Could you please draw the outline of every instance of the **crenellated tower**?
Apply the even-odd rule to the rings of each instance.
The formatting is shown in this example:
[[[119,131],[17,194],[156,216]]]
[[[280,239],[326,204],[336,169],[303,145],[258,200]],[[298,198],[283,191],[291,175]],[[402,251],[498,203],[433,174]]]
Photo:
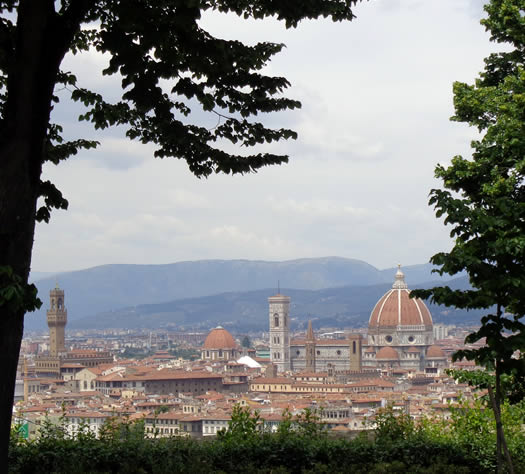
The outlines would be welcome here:
[[[47,312],[47,320],[50,336],[50,353],[52,356],[56,356],[65,351],[65,327],[67,323],[67,311],[64,304],[64,290],[60,289],[57,284],[55,288],[50,291],[50,308]]]
[[[289,326],[290,322],[289,317],[290,297],[280,294],[268,298],[269,306],[270,350],[271,362],[275,364],[280,372],[290,370],[290,349]]]

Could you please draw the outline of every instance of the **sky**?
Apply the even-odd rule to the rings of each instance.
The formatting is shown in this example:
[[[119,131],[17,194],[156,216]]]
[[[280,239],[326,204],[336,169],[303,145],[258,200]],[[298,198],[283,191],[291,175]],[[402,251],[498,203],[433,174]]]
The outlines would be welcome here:
[[[49,224],[37,224],[32,270],[53,272],[77,270],[110,263],[163,264],[189,260],[220,259],[280,260],[332,256],[361,259],[379,268],[424,263],[435,253],[451,248],[450,233],[428,205],[428,191],[441,185],[434,177],[435,164],[447,164],[454,155],[468,156],[476,131],[463,124],[448,121],[453,112],[452,82],[457,81],[472,83],[483,66],[483,57],[504,47],[489,42],[489,37],[480,23],[483,0],[368,0],[355,7],[356,21],[336,24],[328,20],[304,22],[291,31],[275,20],[250,21],[219,14],[206,15],[200,23],[215,36],[249,42],[270,41],[288,45],[264,71],[269,74],[287,77],[292,85],[285,95],[302,101],[302,109],[260,116],[266,126],[291,128],[299,133],[298,139],[268,146],[263,149],[291,155],[289,164],[261,169],[258,173],[242,176],[214,175],[206,179],[195,179],[182,160],[153,158],[154,146],[127,141],[121,129],[99,132],[75,119],[82,110],[64,102],[54,110],[52,119],[63,124],[68,137],[97,138],[101,144],[96,150],[84,151],[57,166],[48,164],[42,177],[55,183],[69,201],[69,211],[54,211]],[[100,76],[108,57],[93,52],[65,58],[64,69],[74,71],[81,85],[116,98],[119,80]],[[202,116],[203,125],[215,126],[215,118]]]

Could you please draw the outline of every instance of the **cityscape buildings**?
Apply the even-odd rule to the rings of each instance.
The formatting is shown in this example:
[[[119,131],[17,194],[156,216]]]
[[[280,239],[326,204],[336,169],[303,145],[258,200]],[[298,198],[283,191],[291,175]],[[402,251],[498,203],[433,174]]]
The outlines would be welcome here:
[[[68,433],[73,434],[86,427],[96,434],[106,422],[116,417],[144,422],[145,436],[183,436],[198,437],[215,436],[218,430],[225,429],[235,404],[259,410],[263,425],[270,431],[277,430],[285,408],[295,415],[306,409],[322,408],[321,422],[340,433],[351,433],[371,428],[364,420],[373,418],[378,409],[389,404],[416,417],[427,415],[449,416],[449,403],[455,403],[460,396],[472,397],[469,387],[456,383],[441,370],[450,364],[448,356],[462,345],[462,336],[447,326],[439,330],[448,337],[436,341],[431,314],[421,301],[410,299],[403,273],[398,269],[393,286],[371,309],[368,328],[365,332],[325,330],[316,335],[310,320],[305,334],[294,332],[291,327],[291,297],[280,294],[268,297],[269,331],[265,334],[251,336],[255,347],[241,347],[235,335],[220,325],[207,334],[175,332],[171,334],[151,331],[135,332],[119,330],[109,337],[85,337],[73,345],[65,336],[67,317],[64,291],[57,286],[50,293],[48,316],[49,338],[40,342],[25,340],[23,344],[23,363],[20,368],[24,383],[23,396],[19,395],[15,410],[19,421],[27,424],[28,437],[35,436],[44,419],[65,422]],[[195,354],[193,361],[173,355],[182,348],[188,354]],[[471,368],[472,362],[455,362],[456,367]],[[135,359],[123,357],[125,353],[140,355]]]

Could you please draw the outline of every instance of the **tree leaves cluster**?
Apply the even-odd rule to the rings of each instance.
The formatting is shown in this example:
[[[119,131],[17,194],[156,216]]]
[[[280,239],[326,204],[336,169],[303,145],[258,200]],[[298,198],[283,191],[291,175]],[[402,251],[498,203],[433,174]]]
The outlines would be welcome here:
[[[439,273],[456,274],[466,269],[472,286],[471,290],[453,290],[447,287],[438,287],[428,290],[419,290],[413,294],[430,298],[436,303],[468,309],[484,308],[490,311],[482,320],[482,328],[467,337],[466,343],[473,343],[485,338],[487,345],[479,349],[461,351],[454,357],[474,360],[483,365],[494,368],[497,362],[501,372],[523,369],[523,358],[512,356],[525,348],[525,326],[521,320],[525,313],[525,73],[523,61],[525,57],[525,18],[523,14],[525,3],[521,0],[493,0],[485,8],[490,16],[482,21],[494,41],[509,43],[515,48],[511,52],[495,53],[486,58],[484,70],[474,84],[454,83],[455,114],[451,119],[477,127],[482,137],[472,142],[472,157],[455,156],[449,166],[437,165],[436,176],[442,180],[444,188],[431,190],[430,204],[435,207],[437,217],[445,216],[445,224],[450,225],[454,244],[452,251],[435,254],[430,261],[440,267]]]
[[[487,343],[481,348],[458,351],[453,358],[473,360],[495,373],[494,385],[488,385],[498,426],[498,455],[504,442],[499,413],[502,397],[501,374],[512,374],[518,381],[525,377],[525,325],[522,320],[525,313],[525,42],[525,0],[491,0],[485,7],[488,17],[480,21],[490,33],[492,41],[505,44],[509,50],[492,54],[485,59],[485,67],[473,84],[457,83],[453,85],[455,113],[451,120],[466,123],[478,130],[481,138],[471,141],[472,157],[455,156],[449,166],[438,165],[434,174],[442,181],[444,189],[432,189],[429,203],[435,207],[437,217],[444,217],[445,224],[452,227],[450,234],[454,241],[454,247],[448,252],[441,252],[432,257],[431,262],[439,267],[439,272],[453,275],[465,270],[468,274],[472,289],[465,291],[442,287],[415,291],[414,296],[431,298],[433,302],[466,309],[484,308],[489,312],[481,320],[481,328],[465,338],[467,344],[483,340]]]
[[[101,93],[83,88],[75,75],[68,71],[57,71],[53,101],[59,102],[58,89],[68,89],[72,100],[83,104],[88,110],[79,117],[100,129],[116,125],[125,126],[127,137],[158,145],[154,156],[184,158],[195,176],[207,176],[213,172],[242,173],[254,171],[263,166],[287,162],[287,156],[270,153],[230,154],[217,145],[222,139],[248,148],[260,144],[296,137],[296,132],[285,128],[271,129],[250,118],[259,114],[298,108],[301,103],[281,95],[290,84],[286,78],[263,75],[261,71],[275,54],[282,50],[283,44],[264,42],[251,45],[215,37],[202,28],[200,20],[206,12],[217,11],[255,19],[274,17],[285,22],[287,27],[296,27],[302,19],[324,16],[337,21],[353,19],[352,7],[358,0],[310,0],[296,4],[287,2],[283,4],[264,0],[253,1],[145,0],[90,0],[54,2],[46,0],[58,29],[70,33],[71,37],[63,52],[78,54],[94,49],[111,57],[103,75],[120,77],[122,90],[121,100],[109,102]],[[7,1],[0,4],[3,15],[0,22],[0,108],[4,108],[8,93],[8,79],[11,67],[16,58],[16,27],[11,16],[25,2]],[[48,128],[47,159],[55,163],[76,153],[81,149],[94,147],[97,142],[77,140],[62,144],[58,134],[60,127],[55,125]],[[196,124],[191,119],[195,110],[214,113],[218,124],[211,128]]]

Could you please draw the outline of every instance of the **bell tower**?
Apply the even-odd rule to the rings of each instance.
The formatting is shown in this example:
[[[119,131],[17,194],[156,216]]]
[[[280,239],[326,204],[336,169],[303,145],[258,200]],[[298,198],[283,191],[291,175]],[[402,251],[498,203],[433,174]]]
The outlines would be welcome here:
[[[269,322],[270,350],[271,362],[277,366],[279,373],[291,369],[290,362],[289,315],[290,297],[278,293],[277,295],[268,298],[269,306]]]
[[[316,343],[311,321],[310,319],[308,322],[308,326],[306,338],[305,348],[306,352],[305,363],[305,368],[307,372],[316,373]]]
[[[65,328],[67,321],[67,311],[64,305],[64,291],[57,286],[50,291],[50,308],[47,312],[47,320],[50,336],[50,353],[52,356],[56,356],[60,353],[65,351]]]
[[[348,339],[350,344],[349,357],[349,367],[350,371],[362,372],[362,349],[363,339],[361,334],[351,334]]]

